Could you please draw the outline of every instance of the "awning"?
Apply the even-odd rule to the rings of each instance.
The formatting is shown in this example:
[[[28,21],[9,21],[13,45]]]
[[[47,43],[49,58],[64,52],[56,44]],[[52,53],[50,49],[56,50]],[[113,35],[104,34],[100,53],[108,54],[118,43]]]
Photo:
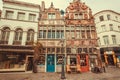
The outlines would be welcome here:
[[[25,53],[28,52],[33,53],[35,51],[33,50],[21,49],[0,49],[0,52],[17,52],[21,53],[21,52]]]

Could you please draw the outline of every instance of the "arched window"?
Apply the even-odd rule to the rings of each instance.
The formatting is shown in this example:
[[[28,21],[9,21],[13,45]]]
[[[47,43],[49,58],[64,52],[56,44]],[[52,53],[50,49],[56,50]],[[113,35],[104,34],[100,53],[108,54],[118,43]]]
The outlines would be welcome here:
[[[10,28],[6,27],[4,27],[1,32],[1,41],[4,43],[8,43],[9,38],[10,34]]]
[[[23,30],[19,28],[17,30],[16,28],[15,35],[15,41],[21,41],[22,39]]]
[[[30,29],[29,31],[28,29],[27,36],[27,41],[34,41],[34,30]]]

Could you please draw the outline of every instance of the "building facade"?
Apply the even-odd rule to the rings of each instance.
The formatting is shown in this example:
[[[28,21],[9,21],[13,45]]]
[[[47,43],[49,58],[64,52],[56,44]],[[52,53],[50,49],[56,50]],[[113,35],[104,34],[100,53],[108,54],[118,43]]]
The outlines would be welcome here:
[[[38,41],[43,45],[43,53],[41,53],[39,57],[39,61],[37,65],[38,72],[61,72],[61,65],[64,61],[64,66],[66,70],[66,72],[85,72],[90,71],[93,67],[101,65],[101,63],[98,46],[97,40],[98,40],[93,16],[91,10],[86,4],[79,0],[73,0],[67,7],[65,13],[64,11],[54,7],[53,3],[51,3],[49,8],[45,8],[45,4],[43,0],[41,6],[41,8],[39,5],[13,0],[3,0],[3,8],[1,17],[0,22],[0,71],[32,71],[33,58],[33,54],[34,52],[33,47],[30,43]]]
[[[40,60],[40,64],[39,71],[48,72],[57,72],[61,71],[61,64],[62,60],[64,60],[66,71],[69,72],[75,71],[76,72],[85,72],[90,70],[92,66],[100,65],[99,51],[97,47],[98,47],[97,40],[96,30],[94,20],[91,9],[84,3],[79,0],[73,0],[66,9],[65,15],[63,17],[62,13],[65,13],[54,7],[53,3],[52,2],[49,8],[45,8],[45,4],[46,3],[42,2],[41,9],[41,17],[39,22],[38,33],[39,33],[38,37],[38,41],[40,41],[44,46],[44,52],[45,53],[41,54]]]
[[[104,10],[102,11],[101,11],[97,13],[94,15],[95,21],[97,32],[97,34],[99,38],[99,44],[101,53],[102,59],[107,65],[117,65],[115,64],[120,62],[120,60],[119,62],[120,58],[120,37],[119,39],[120,33],[120,13],[114,12],[116,11],[108,10]]]
[[[31,45],[31,42],[33,42],[37,41],[37,35],[38,25],[39,9],[39,5],[28,3],[12,0],[3,0],[3,8],[1,17],[0,22],[0,70],[1,72],[6,71],[25,71],[33,69],[30,67],[26,67],[28,66],[28,62],[32,62],[32,59],[31,54],[32,56],[34,51]]]

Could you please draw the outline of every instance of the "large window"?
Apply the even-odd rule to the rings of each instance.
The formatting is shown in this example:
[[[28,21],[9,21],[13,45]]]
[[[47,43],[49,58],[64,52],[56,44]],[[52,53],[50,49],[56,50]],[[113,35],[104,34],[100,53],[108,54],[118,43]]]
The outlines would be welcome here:
[[[6,11],[5,18],[10,19],[14,18],[13,17],[13,11]]]
[[[1,34],[2,34],[1,37],[1,41],[5,41],[3,42],[7,41],[8,43],[10,33],[10,29],[8,27],[4,27],[6,28],[3,28]]]
[[[48,13],[48,19],[55,19],[56,17],[55,13]]]
[[[112,38],[113,44],[116,44],[116,36],[114,35],[112,35]]]
[[[104,44],[107,45],[109,44],[109,37],[107,36],[103,36]]]
[[[56,38],[60,38],[60,31],[57,31],[56,34]]]
[[[22,36],[23,32],[22,29],[18,28],[17,30],[16,28],[15,35],[15,41],[21,41],[22,40]]]
[[[18,19],[19,20],[25,20],[25,13],[19,12],[18,11],[18,17],[17,15]]]
[[[34,30],[30,29],[29,31],[28,29],[27,36],[27,41],[34,41]]]
[[[104,17],[102,16],[99,17],[100,21],[104,21]]]
[[[29,21],[35,21],[36,17],[36,15],[34,14],[29,14]]]
[[[48,33],[48,38],[51,38],[51,30],[49,30]]]

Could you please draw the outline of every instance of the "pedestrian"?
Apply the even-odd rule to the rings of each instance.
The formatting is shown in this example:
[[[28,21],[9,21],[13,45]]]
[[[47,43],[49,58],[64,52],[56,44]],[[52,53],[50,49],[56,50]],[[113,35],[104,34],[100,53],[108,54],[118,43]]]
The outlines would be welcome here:
[[[102,67],[104,72],[106,73],[105,62],[103,62]]]

